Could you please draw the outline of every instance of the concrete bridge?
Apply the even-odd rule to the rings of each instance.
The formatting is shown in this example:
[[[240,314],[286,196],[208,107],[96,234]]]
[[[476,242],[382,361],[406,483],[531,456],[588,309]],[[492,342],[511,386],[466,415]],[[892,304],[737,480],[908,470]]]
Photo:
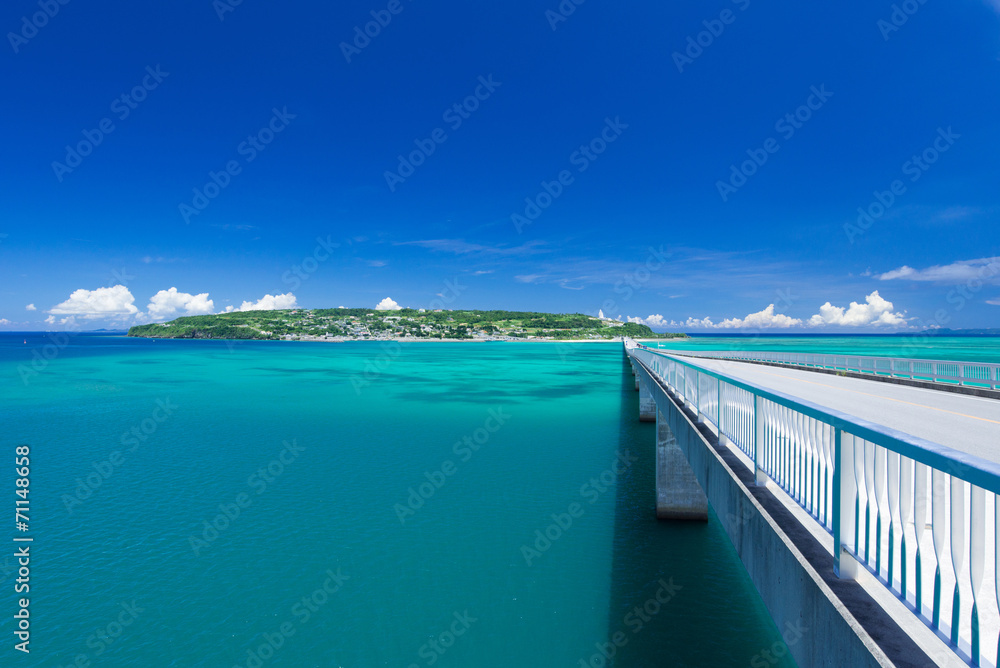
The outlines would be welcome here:
[[[626,339],[624,348],[640,393],[640,420],[657,421],[657,515],[666,520],[706,520],[711,509],[721,522],[779,628],[796,623],[811,630],[789,649],[800,666],[856,666],[997,665],[1000,641],[1000,401],[990,397],[1000,379],[994,371],[955,370],[954,363],[940,362],[945,378],[884,376],[863,378],[864,370],[836,375],[797,368],[776,360],[735,361],[720,353],[699,359],[656,350]],[[970,390],[955,390],[971,378]]]

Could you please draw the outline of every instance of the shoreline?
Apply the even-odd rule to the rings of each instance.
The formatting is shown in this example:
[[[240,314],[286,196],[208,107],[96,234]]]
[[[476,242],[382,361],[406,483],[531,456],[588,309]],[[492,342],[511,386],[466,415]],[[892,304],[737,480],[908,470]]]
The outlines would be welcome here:
[[[289,339],[230,339],[208,338],[166,337],[132,337],[124,336],[123,338],[154,340],[189,341],[249,341],[283,343],[355,343],[359,342],[378,343],[392,342],[399,343],[575,343],[622,343],[622,338],[610,339],[474,339],[424,338],[416,337],[410,338],[328,339],[311,338]],[[657,341],[661,339],[644,339],[644,341]]]

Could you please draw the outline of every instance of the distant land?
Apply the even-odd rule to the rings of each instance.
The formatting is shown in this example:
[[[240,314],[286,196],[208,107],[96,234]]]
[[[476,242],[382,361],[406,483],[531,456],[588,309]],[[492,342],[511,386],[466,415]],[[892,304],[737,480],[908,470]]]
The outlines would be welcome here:
[[[391,311],[351,308],[259,311],[238,311],[213,315],[183,317],[169,322],[134,326],[128,330],[128,336],[152,338],[335,341],[407,339],[440,340],[609,340],[625,336],[644,339],[683,338],[685,334],[653,332],[648,326],[579,314],[558,314],[494,310],[426,310],[406,309]]]

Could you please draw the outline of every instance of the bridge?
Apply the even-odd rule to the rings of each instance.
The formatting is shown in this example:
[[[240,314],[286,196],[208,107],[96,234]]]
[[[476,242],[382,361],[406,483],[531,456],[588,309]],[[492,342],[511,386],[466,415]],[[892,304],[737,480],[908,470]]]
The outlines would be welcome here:
[[[641,420],[657,421],[657,515],[665,519],[706,519],[709,505],[722,524],[779,628],[799,622],[813,631],[789,649],[799,665],[862,666],[997,665],[1000,654],[1000,412],[997,366],[923,360],[888,361],[834,359],[779,359],[767,353],[707,353],[694,356],[649,348],[626,338],[624,351],[636,377]]]

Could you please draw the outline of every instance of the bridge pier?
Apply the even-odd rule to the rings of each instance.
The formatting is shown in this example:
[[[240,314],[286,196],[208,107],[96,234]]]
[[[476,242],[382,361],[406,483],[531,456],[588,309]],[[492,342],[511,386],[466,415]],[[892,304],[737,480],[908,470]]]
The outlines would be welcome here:
[[[647,382],[641,382],[639,386],[640,395],[639,400],[639,419],[643,422],[655,422],[657,419],[656,415],[657,411],[656,404],[650,388]]]
[[[708,501],[691,467],[673,435],[664,416],[654,405],[657,427],[656,457],[657,519],[664,519],[708,521]]]

